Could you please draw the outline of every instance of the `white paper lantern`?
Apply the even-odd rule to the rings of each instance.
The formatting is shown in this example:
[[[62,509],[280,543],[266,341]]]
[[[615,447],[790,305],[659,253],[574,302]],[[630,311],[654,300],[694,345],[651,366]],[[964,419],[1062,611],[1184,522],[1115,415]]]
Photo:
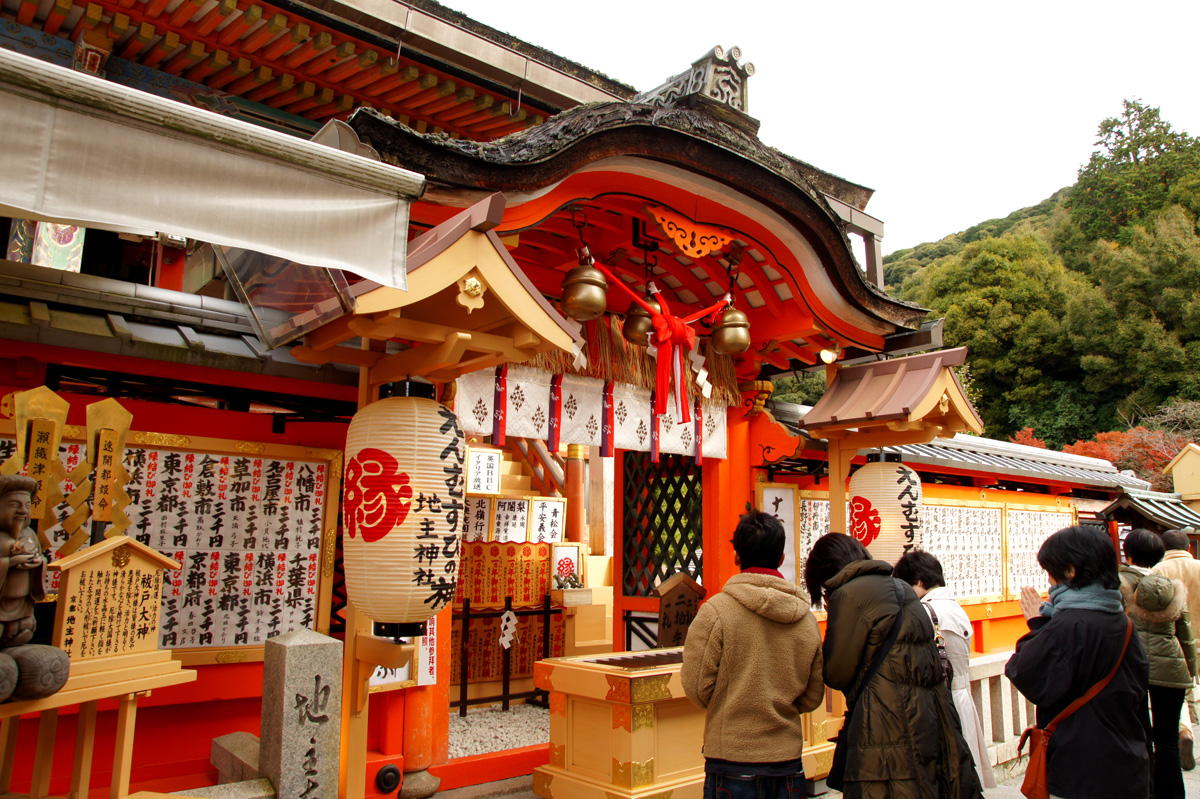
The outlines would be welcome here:
[[[395,396],[372,403],[355,414],[347,434],[343,508],[343,552],[347,597],[374,622],[415,623],[426,621],[453,601],[457,580],[465,491],[464,468],[465,440],[454,411],[430,399]]]
[[[855,472],[849,483],[849,533],[867,547],[873,558],[894,564],[909,550],[921,547],[924,516],[920,477],[914,470],[897,461],[868,463]]]

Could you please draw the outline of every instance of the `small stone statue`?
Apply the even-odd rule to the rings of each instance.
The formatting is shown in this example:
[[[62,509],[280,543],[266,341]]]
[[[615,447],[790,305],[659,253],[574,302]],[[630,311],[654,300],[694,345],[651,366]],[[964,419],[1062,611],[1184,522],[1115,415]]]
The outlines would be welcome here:
[[[44,599],[44,574],[45,558],[41,555],[38,537],[29,527],[31,502],[37,483],[31,478],[19,476],[0,476],[0,649],[29,643],[34,631],[34,602]]]
[[[561,590],[582,588],[583,586],[577,574],[570,573],[564,576],[560,575],[554,575],[555,587]]]
[[[45,598],[43,577],[46,561],[35,533],[29,526],[32,499],[38,485],[34,479],[17,475],[0,475],[0,700],[41,698],[55,693],[65,684],[69,670],[69,657],[57,647],[29,644],[35,630],[34,603]]]

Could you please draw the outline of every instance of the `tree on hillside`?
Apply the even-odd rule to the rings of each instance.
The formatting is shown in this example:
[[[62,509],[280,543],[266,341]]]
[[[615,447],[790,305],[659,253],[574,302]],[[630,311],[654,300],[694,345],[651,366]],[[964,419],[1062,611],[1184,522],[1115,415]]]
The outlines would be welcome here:
[[[1068,273],[1038,236],[1011,236],[990,238],[967,245],[959,254],[936,262],[922,271],[919,295],[911,298],[946,316],[945,335],[947,346],[969,346],[972,375],[982,395],[978,407],[991,436],[1006,436],[1025,426],[1034,427],[1050,446],[1057,447],[1091,433],[1100,426],[1098,416],[1056,410],[1051,418],[1037,417],[1068,393],[1078,377],[1078,357],[1073,350],[1062,315],[1070,297],[1084,290],[1080,277]]]
[[[1088,239],[1120,240],[1123,229],[1166,204],[1171,188],[1182,176],[1200,170],[1200,141],[1182,132],[1173,130],[1169,122],[1162,119],[1158,108],[1148,107],[1136,99],[1124,101],[1122,115],[1105,120],[1099,125],[1097,145],[1100,149],[1093,152],[1088,164],[1080,169],[1078,182],[1070,198],[1072,215]]]
[[[1195,288],[1200,284],[1200,238],[1195,235],[1196,220],[1186,208],[1172,205],[1152,215],[1145,227],[1136,224],[1129,229],[1129,247],[1102,241],[1095,245],[1090,258],[1092,278],[1097,283],[1072,297],[1066,308],[1067,327],[1073,348],[1082,354],[1083,387],[1091,394],[1116,404],[1127,417],[1142,411],[1152,413],[1169,398],[1200,399],[1200,299]]]
[[[1043,449],[1047,449],[1045,441],[1036,437],[1033,428],[1028,426],[1018,431],[1013,435],[1009,437],[1010,441],[1017,444]]]
[[[1150,482],[1153,491],[1172,491],[1172,479],[1163,473],[1163,469],[1189,441],[1179,434],[1161,430],[1150,430],[1143,426],[1137,426],[1124,431],[1098,433],[1092,441],[1080,441],[1063,448],[1066,453],[1102,458],[1111,462],[1119,469],[1132,471],[1140,478]]]
[[[823,396],[827,386],[825,373],[822,371],[809,373],[802,372],[786,376],[778,376],[773,378],[774,390],[771,397],[774,400],[812,406]]]
[[[1150,429],[1166,431],[1180,435],[1192,442],[1200,442],[1200,401],[1176,399],[1164,405],[1155,413],[1144,418],[1141,423]]]

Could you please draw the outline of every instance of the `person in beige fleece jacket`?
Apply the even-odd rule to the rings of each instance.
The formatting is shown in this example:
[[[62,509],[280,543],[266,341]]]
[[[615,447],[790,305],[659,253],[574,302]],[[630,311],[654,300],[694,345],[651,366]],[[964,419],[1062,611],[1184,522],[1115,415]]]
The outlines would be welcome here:
[[[1163,533],[1161,537],[1166,550],[1163,559],[1152,568],[1154,572],[1174,580],[1178,580],[1187,588],[1187,601],[1193,626],[1200,625],[1200,592],[1200,563],[1191,554],[1188,534],[1178,530],[1171,530]],[[1195,687],[1187,689],[1185,697],[1186,712],[1180,715],[1180,746],[1181,762],[1183,770],[1193,770],[1196,766],[1192,725],[1200,722],[1200,708],[1197,704]]]
[[[822,643],[818,625],[811,612],[808,595],[776,570],[783,563],[785,535],[778,518],[753,510],[742,517],[734,533],[733,544],[741,573],[730,578],[721,592],[707,601],[693,620],[686,639],[681,675],[684,690],[693,703],[707,710],[703,751],[705,756],[704,799],[782,799],[805,795],[801,715],[818,707],[824,699]]]

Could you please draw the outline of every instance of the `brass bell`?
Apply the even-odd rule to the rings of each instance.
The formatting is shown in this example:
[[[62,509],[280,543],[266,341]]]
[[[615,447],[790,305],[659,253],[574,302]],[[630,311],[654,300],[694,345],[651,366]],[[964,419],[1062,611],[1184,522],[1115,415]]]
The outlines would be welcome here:
[[[650,336],[653,331],[653,326],[650,313],[637,302],[632,302],[626,312],[623,328],[623,336],[629,342],[639,346],[645,346],[649,344]],[[648,296],[645,300],[647,304],[654,308],[656,312],[661,312],[661,306],[655,298]]]
[[[593,266],[582,264],[571,269],[563,279],[561,305],[563,311],[569,318],[582,322],[589,321],[599,318],[607,308],[607,284],[604,274]]]
[[[711,346],[714,352],[725,355],[730,355],[745,352],[751,344],[748,318],[745,313],[732,307],[728,307],[712,329]]]

